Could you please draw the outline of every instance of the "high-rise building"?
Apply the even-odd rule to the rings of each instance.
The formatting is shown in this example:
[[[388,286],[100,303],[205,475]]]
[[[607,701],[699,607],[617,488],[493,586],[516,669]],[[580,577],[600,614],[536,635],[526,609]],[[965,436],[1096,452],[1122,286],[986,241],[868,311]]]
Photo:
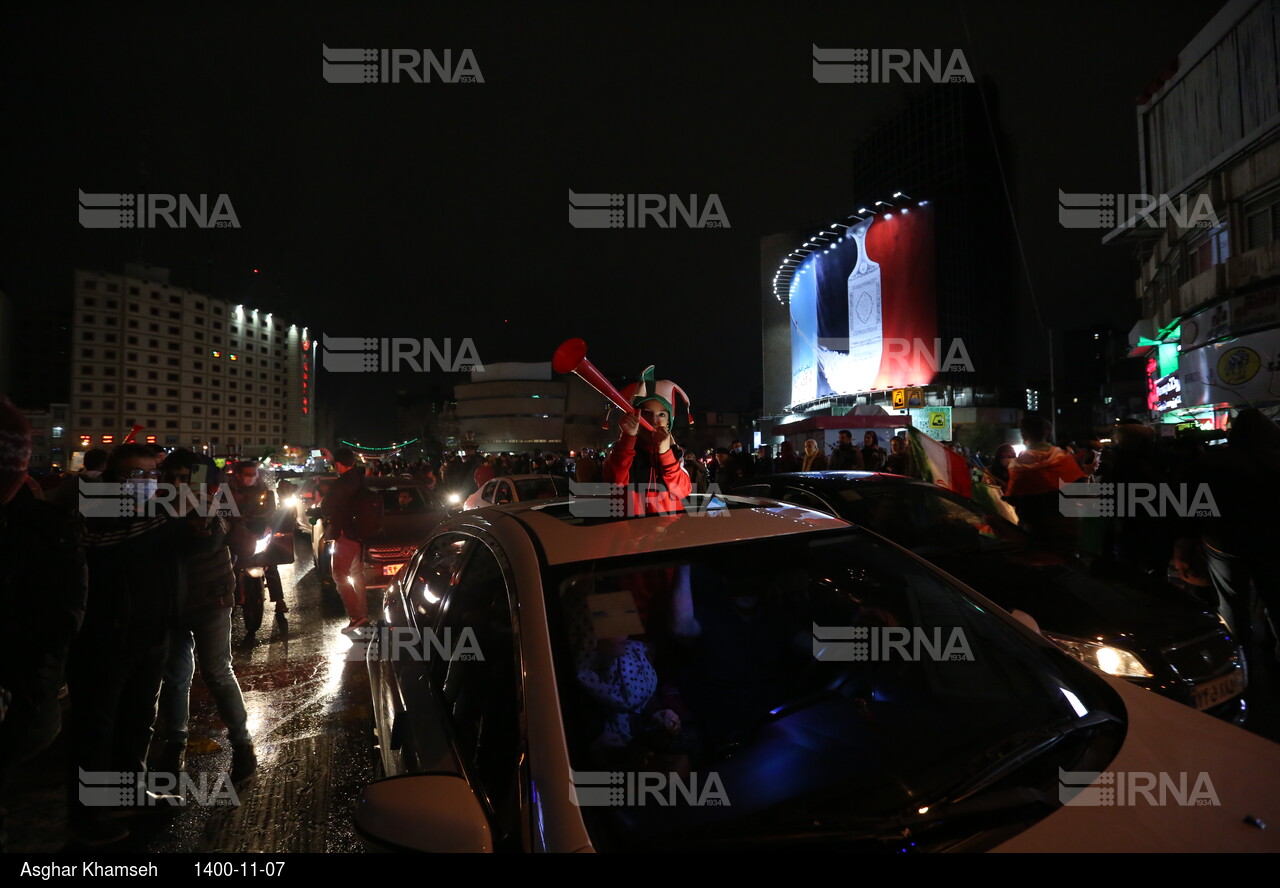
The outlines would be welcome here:
[[[848,197],[847,216],[761,240],[764,374],[764,416],[758,424],[764,442],[822,432],[822,423],[803,425],[805,418],[896,411],[893,390],[920,389],[920,408],[946,408],[957,431],[970,423],[1008,427],[1017,421],[1023,387],[1012,334],[1014,313],[1006,308],[1018,289],[1020,264],[1006,189],[1010,152],[997,124],[996,95],[987,85],[943,84],[927,89],[902,108],[867,127],[867,137],[852,150],[853,191]]]
[[[220,456],[237,455],[259,457],[266,448],[315,444],[315,375],[312,359],[314,344],[308,329],[258,309],[236,304],[170,284],[166,268],[127,265],[125,274],[76,270],[72,305],[68,441],[78,450],[121,443],[135,424],[143,427],[134,440],[170,447],[181,446]]]

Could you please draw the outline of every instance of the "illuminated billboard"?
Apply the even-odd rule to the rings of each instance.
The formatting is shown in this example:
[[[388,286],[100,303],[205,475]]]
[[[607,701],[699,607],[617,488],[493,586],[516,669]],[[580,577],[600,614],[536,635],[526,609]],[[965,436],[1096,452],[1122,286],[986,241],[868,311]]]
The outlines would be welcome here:
[[[827,396],[928,384],[933,380],[939,362],[937,332],[932,205],[928,201],[912,202],[910,206],[895,207],[863,220],[835,235],[814,236],[803,249],[812,249],[794,272],[788,289],[791,321],[792,388],[791,404],[797,405]]]

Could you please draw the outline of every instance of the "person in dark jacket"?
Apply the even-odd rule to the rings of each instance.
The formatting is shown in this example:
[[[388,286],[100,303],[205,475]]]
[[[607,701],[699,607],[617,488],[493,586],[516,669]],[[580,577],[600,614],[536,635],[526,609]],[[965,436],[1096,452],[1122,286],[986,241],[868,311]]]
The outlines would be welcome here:
[[[139,793],[146,791],[147,752],[151,740],[167,651],[168,633],[182,604],[182,547],[193,538],[192,523],[163,509],[146,509],[157,513],[86,517],[84,539],[89,575],[88,601],[82,630],[71,650],[67,674],[74,714],[72,725],[72,770],[69,782],[69,818],[73,839],[90,846],[115,842],[129,835],[119,822],[104,816],[108,809],[87,804],[80,773],[125,772],[136,776],[133,788]],[[151,497],[158,484],[155,456],[143,446],[125,443],[113,450],[101,481],[118,484],[139,503],[156,503]]]
[[[853,445],[852,434],[848,429],[839,431],[838,436],[839,443],[834,449],[829,460],[829,469],[834,470],[861,470],[863,466],[862,452]]]
[[[277,507],[276,495],[261,477],[257,463],[245,461],[236,464],[232,478],[231,489],[242,527],[251,531],[257,537],[272,525]],[[281,621],[288,612],[277,564],[269,564],[264,567],[264,576],[270,598],[275,604],[276,619]]]
[[[800,471],[802,464],[800,456],[797,454],[791,441],[784,441],[781,446],[781,452],[776,465],[776,471],[785,473]]]
[[[1213,501],[1203,500],[1205,514],[1197,517],[1210,576],[1220,596],[1220,611],[1246,648],[1265,635],[1264,627],[1251,620],[1259,598],[1266,610],[1274,637],[1280,638],[1280,572],[1274,563],[1273,548],[1280,539],[1280,518],[1275,505],[1280,495],[1280,427],[1256,408],[1242,409],[1232,421],[1227,445],[1210,448],[1203,466],[1195,473],[1193,489],[1207,483]],[[1270,655],[1280,659],[1280,651],[1271,651]]]
[[[53,742],[62,727],[58,694],[63,681],[68,650],[81,624],[86,604],[87,576],[79,522],[74,514],[53,504],[37,500],[24,483],[31,449],[29,429],[25,418],[6,400],[0,399],[0,565],[0,601],[8,617],[0,634],[0,698],[7,698],[7,711],[0,715],[0,799],[8,779],[29,759]],[[6,849],[5,812],[0,809],[0,853]]]
[[[717,465],[714,482],[719,492],[730,493],[734,488],[743,484],[746,479],[740,464],[728,448],[720,447],[715,450]]]
[[[354,452],[348,448],[341,448],[334,453],[335,464],[340,476],[332,485],[321,506],[325,522],[324,541],[333,543],[331,572],[340,594],[350,621],[344,632],[356,630],[368,623],[368,606],[363,571],[363,542],[356,524],[358,502],[365,488],[364,469],[357,465]]]
[[[164,754],[154,770],[175,774],[182,769],[188,736],[189,698],[195,664],[198,657],[202,680],[210,692],[228,733],[233,749],[231,780],[237,784],[255,772],[258,761],[247,725],[247,712],[241,690],[232,667],[231,634],[231,613],[235,598],[235,579],[227,537],[231,525],[225,517],[210,515],[197,531],[196,539],[185,561],[186,575],[185,605],[171,634],[160,704],[166,727]],[[189,451],[177,450],[164,461],[165,481],[183,487],[189,486],[193,467],[204,462]]]
[[[887,460],[888,455],[880,445],[877,433],[873,431],[867,431],[864,436],[864,445],[861,452],[864,467],[868,471],[882,471]]]

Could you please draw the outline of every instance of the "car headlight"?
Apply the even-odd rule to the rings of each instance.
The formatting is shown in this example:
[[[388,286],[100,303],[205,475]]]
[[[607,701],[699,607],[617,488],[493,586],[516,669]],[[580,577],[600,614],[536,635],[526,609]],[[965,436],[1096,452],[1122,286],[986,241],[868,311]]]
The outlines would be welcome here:
[[[448,502],[453,503],[457,503],[461,501],[460,495],[456,493],[450,493],[448,496]]]
[[[1046,637],[1064,650],[1083,662],[1096,667],[1110,675],[1126,678],[1149,678],[1154,676],[1136,655],[1126,650],[1114,646],[1044,633]]]
[[[283,499],[281,504],[283,508],[291,509],[295,507],[298,501],[297,496],[288,496]]]

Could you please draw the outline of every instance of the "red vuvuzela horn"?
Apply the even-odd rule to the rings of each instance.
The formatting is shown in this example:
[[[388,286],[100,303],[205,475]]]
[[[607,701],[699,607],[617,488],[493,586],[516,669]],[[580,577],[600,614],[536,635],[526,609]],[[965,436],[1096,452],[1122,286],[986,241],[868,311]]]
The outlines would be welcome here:
[[[552,362],[554,371],[563,374],[573,373],[602,394],[621,410],[636,415],[641,425],[652,432],[653,428],[601,373],[586,357],[586,342],[579,337],[565,341],[556,351]]]

